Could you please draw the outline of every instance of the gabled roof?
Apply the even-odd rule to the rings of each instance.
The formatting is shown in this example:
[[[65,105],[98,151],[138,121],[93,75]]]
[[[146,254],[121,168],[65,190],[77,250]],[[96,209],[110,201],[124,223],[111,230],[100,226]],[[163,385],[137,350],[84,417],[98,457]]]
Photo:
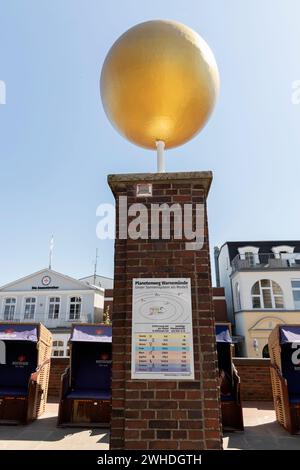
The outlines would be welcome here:
[[[93,286],[89,285],[82,281],[61,273],[60,273],[48,268],[44,268],[44,269],[38,271],[14,281],[4,285],[0,287],[0,291],[4,291],[9,288],[16,285],[17,284],[39,275],[49,275],[51,278],[51,275],[55,275],[63,278],[73,283],[78,285],[78,289],[85,290],[97,290],[102,291],[104,290],[97,286]]]

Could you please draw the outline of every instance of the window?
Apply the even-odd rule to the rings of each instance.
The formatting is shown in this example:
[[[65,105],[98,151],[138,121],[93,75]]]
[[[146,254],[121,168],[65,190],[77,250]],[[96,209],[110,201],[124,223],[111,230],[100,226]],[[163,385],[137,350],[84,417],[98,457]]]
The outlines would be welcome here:
[[[236,303],[236,307],[237,311],[240,311],[241,309],[241,305],[240,292],[239,283],[236,283],[235,286],[235,293]]]
[[[49,301],[49,305],[48,318],[51,319],[55,319],[59,318],[60,306],[60,298],[58,297],[50,297]]]
[[[293,280],[291,281],[292,287],[293,297],[294,301],[294,305],[295,309],[300,309],[300,280]]]
[[[255,260],[254,253],[252,252],[245,252],[245,260],[246,260],[248,265],[252,267],[253,266],[255,265]]]
[[[70,300],[69,319],[72,320],[76,320],[80,319],[81,309],[81,298],[79,297],[72,297]]]
[[[244,260],[246,267],[253,267],[260,262],[259,257],[259,247],[251,246],[243,246],[245,247],[240,247],[238,248],[239,258],[240,260]]]
[[[55,357],[63,357],[64,355],[64,350],[53,350],[53,354],[51,354]]]
[[[53,343],[52,356],[55,357],[64,357],[66,356],[65,351],[65,345],[63,340],[54,340]]]
[[[24,319],[32,319],[34,318],[36,303],[36,299],[31,297],[25,299],[25,300]]]
[[[4,320],[13,320],[14,318],[15,311],[16,305],[16,299],[14,298],[7,298],[6,300],[5,298],[4,313]]]
[[[266,344],[263,348],[262,353],[262,357],[265,358],[270,358],[268,344]]]
[[[253,285],[251,292],[252,298],[252,307],[255,309],[261,309],[259,308],[268,309],[278,309],[284,307],[283,300],[283,294],[280,286],[275,282],[271,280],[267,279],[262,280],[258,281]]]

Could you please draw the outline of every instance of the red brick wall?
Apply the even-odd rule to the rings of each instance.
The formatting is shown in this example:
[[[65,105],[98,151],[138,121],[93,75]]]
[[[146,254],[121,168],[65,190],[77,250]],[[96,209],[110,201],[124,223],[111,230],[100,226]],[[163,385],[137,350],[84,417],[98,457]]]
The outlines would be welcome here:
[[[203,249],[195,251],[185,251],[185,240],[116,240],[115,247],[114,306],[112,318],[113,334],[113,371],[112,396],[111,449],[219,449],[221,445],[220,432],[220,407],[217,389],[217,368],[208,239],[207,220],[205,220],[205,240]],[[191,277],[194,343],[195,382],[131,380],[131,347],[132,281],[133,277]],[[180,174],[173,176],[173,180],[168,180],[168,173],[157,175],[148,175],[146,181],[153,181],[153,198],[136,198],[135,192],[136,188],[135,183],[127,180],[128,175],[116,175],[108,178],[115,196],[128,196],[127,204],[142,203],[149,209],[151,203],[178,203],[182,206],[186,203],[206,203],[206,195],[202,180],[192,173],[183,182]],[[118,200],[117,204],[116,230],[118,235],[120,223],[125,223],[118,218]],[[210,174],[205,175],[210,180]]]
[[[241,395],[242,401],[273,401],[269,367],[270,361],[267,359],[234,358],[234,362],[241,380]],[[48,395],[54,398],[54,397],[58,398],[60,389],[60,377],[69,363],[68,358],[52,358],[51,364]],[[162,390],[158,391],[158,397],[169,398],[172,388],[166,391]],[[148,393],[149,397],[154,395],[154,391],[150,389]],[[140,396],[137,394],[133,393],[133,395]],[[181,434],[183,437],[184,433]]]
[[[223,288],[218,287],[220,288],[213,287],[213,301],[215,318],[216,322],[226,322],[230,320],[228,320],[227,307],[225,295],[225,289]]]
[[[242,401],[273,401],[269,366],[270,368],[270,360],[261,358],[258,359],[254,358],[234,358],[234,363],[241,380],[241,397]]]
[[[48,396],[59,398],[60,388],[61,375],[63,374],[66,368],[69,364],[69,359],[67,358],[52,358],[51,361],[50,373],[49,382]]]

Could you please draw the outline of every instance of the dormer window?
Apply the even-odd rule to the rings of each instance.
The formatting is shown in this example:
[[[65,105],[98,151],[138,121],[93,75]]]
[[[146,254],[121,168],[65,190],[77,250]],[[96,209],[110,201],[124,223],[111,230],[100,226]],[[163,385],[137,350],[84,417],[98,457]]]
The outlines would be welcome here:
[[[246,246],[244,247],[239,247],[238,250],[240,257],[241,260],[245,260],[246,264],[250,267],[252,267],[259,263],[259,258],[258,251],[259,253],[259,248],[254,246]]]
[[[290,246],[286,245],[279,245],[281,246],[276,246],[272,247],[272,252],[274,253],[275,257],[275,258],[279,258],[281,254],[293,254],[294,252],[295,247]]]
[[[289,262],[289,265],[293,265],[295,262],[295,258],[294,251],[295,247],[290,246],[286,245],[279,245],[281,246],[276,246],[272,247],[272,251],[274,254],[274,258],[276,259],[280,259],[287,260],[286,263]]]

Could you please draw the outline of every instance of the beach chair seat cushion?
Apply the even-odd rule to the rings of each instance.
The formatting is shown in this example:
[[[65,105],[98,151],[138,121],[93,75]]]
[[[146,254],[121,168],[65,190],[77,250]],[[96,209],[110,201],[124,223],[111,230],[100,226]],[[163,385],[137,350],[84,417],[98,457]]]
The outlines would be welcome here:
[[[67,394],[66,398],[75,399],[82,399],[101,400],[110,400],[111,398],[111,393],[109,390],[87,389],[76,389],[71,391]]]
[[[221,394],[221,401],[233,401],[234,399],[233,395],[231,394],[225,395]]]
[[[17,387],[0,387],[0,397],[26,397],[28,393],[28,389],[27,388]]]

